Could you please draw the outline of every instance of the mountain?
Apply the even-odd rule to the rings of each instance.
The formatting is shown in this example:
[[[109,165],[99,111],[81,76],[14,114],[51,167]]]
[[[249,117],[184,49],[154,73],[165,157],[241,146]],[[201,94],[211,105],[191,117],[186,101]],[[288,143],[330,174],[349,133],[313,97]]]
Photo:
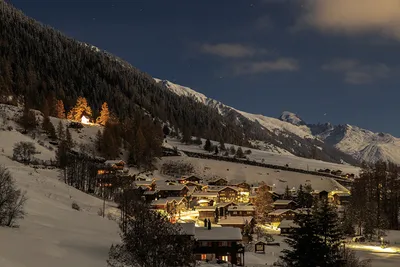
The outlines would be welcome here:
[[[107,102],[111,112],[123,122],[135,116],[151,115],[152,118],[168,124],[175,134],[179,133],[185,136],[196,136],[243,146],[258,143],[261,148],[285,151],[297,156],[339,163],[344,162],[352,164],[357,163],[352,157],[314,137],[307,127],[293,125],[276,119],[241,111],[209,98],[188,88],[173,84],[167,81],[155,81],[150,75],[135,68],[125,61],[95,47],[72,39],[53,29],[27,17],[20,11],[0,0],[0,20],[3,24],[0,28],[0,70],[2,74],[0,78],[0,102],[17,105],[23,99],[27,100],[32,108],[42,110],[48,98],[63,100],[66,110],[71,108],[79,96],[85,97],[96,116],[103,102]]]
[[[208,97],[188,87],[173,83],[167,80],[155,79],[155,81],[168,91],[172,92],[182,97],[187,97],[215,110],[230,121],[234,122],[242,128],[247,136],[254,137],[251,143],[261,149],[273,152],[287,152],[294,155],[309,158],[314,158],[326,161],[341,163],[345,162],[353,164],[358,164],[352,157],[332,146],[313,136],[310,129],[305,124],[305,122],[292,113],[286,111],[281,117],[299,125],[294,125],[289,122],[258,114],[253,114],[238,110],[214,99]]]
[[[293,113],[288,111],[284,111],[279,118],[282,121],[288,122],[292,124],[297,126],[306,125],[306,123],[297,115]]]

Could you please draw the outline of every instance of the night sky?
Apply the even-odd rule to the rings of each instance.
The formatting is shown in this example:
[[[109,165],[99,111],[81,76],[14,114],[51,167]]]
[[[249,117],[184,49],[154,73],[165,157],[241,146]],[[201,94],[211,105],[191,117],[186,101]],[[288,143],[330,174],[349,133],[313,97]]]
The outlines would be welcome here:
[[[155,77],[190,87],[208,96],[245,111],[275,117],[285,110],[296,112],[308,123],[327,122],[339,124],[348,123],[375,131],[386,132],[399,136],[400,94],[400,0],[394,0],[234,0],[86,0],[10,0],[12,4],[29,16],[53,27],[69,36],[94,45],[118,56]]]

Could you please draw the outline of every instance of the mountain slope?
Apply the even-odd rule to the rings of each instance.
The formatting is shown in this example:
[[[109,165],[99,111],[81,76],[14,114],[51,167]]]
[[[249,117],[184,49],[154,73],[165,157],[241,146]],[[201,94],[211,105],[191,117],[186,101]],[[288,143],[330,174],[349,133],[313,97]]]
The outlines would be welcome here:
[[[163,86],[163,88],[176,94],[183,97],[189,97],[204,105],[212,108],[230,121],[234,122],[241,127],[246,135],[254,139],[253,145],[257,143],[259,147],[271,151],[275,151],[284,150],[294,155],[309,158],[316,158],[322,160],[340,163],[345,162],[352,164],[358,163],[350,156],[314,137],[308,127],[303,125],[299,126],[274,118],[269,117],[258,114],[253,114],[235,109],[216,100],[209,98],[203,94],[197,92],[191,88],[175,84],[166,80],[155,79],[157,83]]]

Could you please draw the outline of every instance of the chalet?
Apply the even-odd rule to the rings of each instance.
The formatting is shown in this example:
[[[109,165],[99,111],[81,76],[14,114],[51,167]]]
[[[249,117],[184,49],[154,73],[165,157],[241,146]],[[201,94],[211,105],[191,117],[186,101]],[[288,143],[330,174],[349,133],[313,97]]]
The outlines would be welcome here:
[[[108,160],[103,163],[108,167],[110,167],[117,170],[123,170],[126,164],[123,160]]]
[[[218,191],[219,199],[220,202],[225,202],[236,201],[238,198],[238,193],[239,195],[238,189],[237,189],[233,187],[228,186]]]
[[[279,210],[275,210],[269,213],[268,214],[267,216],[270,221],[272,226],[274,227],[278,227],[282,220],[293,220],[297,212],[293,210],[289,209],[277,209]]]
[[[329,192],[324,190],[321,191],[315,190],[312,193],[312,195],[316,198],[321,200],[323,199],[327,200],[328,198]]]
[[[294,229],[300,227],[292,220],[282,220],[280,224],[279,223],[280,232],[281,230],[281,235],[283,235],[291,233],[293,230]]]
[[[154,200],[152,201],[150,205],[151,208],[157,210],[161,210],[166,212],[169,213],[173,212],[175,208],[175,201],[169,201],[165,198],[160,198],[162,199]]]
[[[150,180],[136,180],[134,183],[136,187],[140,187],[145,190],[154,190],[155,186],[156,188],[156,183],[154,179]]]
[[[333,197],[333,203],[337,205],[345,205],[349,203],[351,195],[349,195],[351,194],[346,192],[343,192],[339,193],[334,193],[332,197]]]
[[[189,193],[189,189],[186,185],[182,185],[178,184],[180,185],[157,185],[156,188],[159,192],[159,198],[174,197],[182,197],[187,196],[188,191]]]
[[[226,179],[222,178],[219,178],[212,181],[209,181],[208,184],[211,185],[222,186],[226,186],[228,183]]]
[[[191,194],[192,199],[197,202],[200,206],[211,206],[215,204],[213,203],[216,203],[218,199],[218,193],[214,192],[195,192]]]
[[[255,208],[254,206],[244,205],[240,205],[236,206],[232,206],[228,208],[228,212],[230,216],[254,216],[255,214]]]
[[[175,212],[181,212],[186,210],[188,205],[188,202],[186,198],[184,197],[168,197],[166,198],[168,202],[172,202],[174,201],[175,208]]]
[[[188,196],[191,196],[194,192],[198,191],[198,188],[195,186],[191,186],[187,185],[188,189],[189,189],[187,193]]]
[[[253,217],[251,216],[244,217],[234,216],[228,216],[227,218],[223,217],[219,218],[217,223],[223,227],[232,227],[241,229],[242,232],[246,224],[249,224],[251,227],[252,229],[255,225],[255,221]]]
[[[229,208],[233,206],[237,206],[238,205],[233,202],[221,202],[223,203],[218,203],[216,206],[216,212],[218,212],[218,216],[220,217],[227,216]]]
[[[233,186],[243,189],[244,189],[245,192],[250,192],[250,188],[251,188],[250,184],[249,184],[245,182],[241,182],[239,183],[233,184]]]
[[[231,263],[235,265],[243,266],[244,262],[244,247],[240,243],[242,240],[242,235],[240,229],[231,227],[213,227],[209,229],[202,227],[195,227],[195,238],[196,242],[194,250],[196,260],[207,261],[220,259]]]
[[[276,200],[272,205],[275,207],[273,208],[277,210],[280,209],[295,209],[296,207],[296,203],[292,200]]]
[[[184,176],[181,178],[176,180],[180,183],[183,184],[185,184],[189,182],[195,183],[199,183],[203,180],[202,179],[193,175],[189,176]]]
[[[216,207],[214,206],[198,206],[194,209],[197,210],[199,214],[198,220],[210,219],[210,221],[214,221],[216,216]]]
[[[195,187],[197,191],[198,190],[200,191],[203,190],[204,186],[203,184],[192,182],[188,182],[184,184],[189,187]]]
[[[152,191],[150,190],[146,190],[148,191],[144,191],[143,194],[144,197],[147,202],[150,202],[157,199],[158,195],[158,191],[156,190]]]

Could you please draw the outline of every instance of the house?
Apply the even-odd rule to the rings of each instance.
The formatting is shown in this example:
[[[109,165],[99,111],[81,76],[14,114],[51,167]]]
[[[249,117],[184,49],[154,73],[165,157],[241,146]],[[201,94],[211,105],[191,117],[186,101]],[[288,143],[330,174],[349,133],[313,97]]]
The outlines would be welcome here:
[[[292,200],[282,200],[278,199],[272,204],[276,210],[281,209],[295,209],[296,207],[296,203]]]
[[[123,160],[108,160],[103,163],[108,167],[110,167],[117,170],[123,170],[126,164]]]
[[[228,214],[228,209],[233,206],[237,206],[238,205],[233,202],[221,202],[223,203],[218,203],[216,206],[216,212],[218,212],[218,216],[221,217],[227,216]]]
[[[277,209],[279,210],[275,210],[269,213],[268,214],[267,216],[273,227],[278,227],[282,220],[293,220],[297,212],[293,210],[289,209]]]
[[[143,195],[146,201],[149,202],[150,202],[157,199],[158,195],[158,190],[150,191],[152,190],[146,190],[148,191],[144,191]],[[140,187],[138,188],[143,188],[141,187]]]
[[[155,186],[156,188],[156,183],[154,179],[150,180],[137,180],[133,183],[137,186],[135,187],[140,187],[145,190],[149,190],[154,191]]]
[[[153,209],[160,210],[164,211],[168,213],[173,213],[175,208],[175,204],[174,201],[169,201],[165,198],[161,198],[161,199],[154,200],[150,203],[150,207]]]
[[[227,180],[223,178],[219,178],[212,181],[209,181],[208,184],[210,185],[225,186],[228,184]]]
[[[279,223],[279,227],[281,231],[281,235],[283,235],[291,233],[295,228],[299,228],[299,224],[298,226],[293,220],[282,220],[280,224]]]
[[[185,185],[180,184],[178,185],[172,185],[160,184],[162,185],[157,185],[156,188],[159,192],[159,198],[174,197],[182,197],[187,196],[188,191],[189,193],[189,188]]]
[[[231,227],[213,227],[209,229],[204,227],[195,227],[195,239],[196,241],[194,251],[197,260],[201,260],[203,261],[220,259],[231,263],[235,265],[244,266],[244,247],[240,243],[242,240],[242,235],[240,229]]]
[[[255,221],[253,217],[251,216],[242,217],[238,216],[226,216],[228,217],[224,217],[218,218],[218,220],[217,224],[221,225],[223,227],[232,227],[241,229],[242,232],[246,224],[249,224],[251,227],[252,229],[255,225]]]
[[[324,190],[321,191],[315,190],[312,193],[312,195],[316,198],[321,200],[323,199],[327,200],[328,198],[329,192]]]
[[[193,202],[197,202],[199,206],[212,206],[217,202],[218,198],[218,193],[216,192],[195,192],[191,194],[191,196],[193,200]]]
[[[349,203],[351,197],[350,193],[344,192],[340,192],[342,193],[334,193],[332,197],[333,197],[333,203],[336,205],[345,205]]]
[[[251,188],[250,184],[249,184],[245,182],[241,182],[239,183],[233,184],[233,186],[243,189],[245,190],[243,191],[250,192],[250,188]]]
[[[174,202],[174,209],[176,213],[178,213],[187,210],[188,204],[188,202],[186,198],[184,197],[168,197],[166,198],[168,202]]]
[[[255,216],[255,208],[254,206],[244,205],[239,205],[237,206],[231,206],[228,208],[228,212],[230,216]]]
[[[216,207],[214,206],[198,206],[194,208],[196,209],[195,210],[199,212],[199,216],[198,218],[199,220],[210,219],[210,221],[214,221],[216,216]]]
[[[185,184],[189,182],[195,183],[199,183],[203,180],[202,179],[196,176],[192,175],[190,176],[184,176],[181,178],[176,180],[180,183],[183,184]]]
[[[197,191],[198,190],[200,191],[203,190],[204,185],[199,183],[192,182],[188,182],[184,184],[189,187],[195,187]]]
[[[238,193],[238,189],[230,186],[227,186],[219,191],[218,192],[219,198],[219,202],[224,202],[237,201],[239,192]]]

